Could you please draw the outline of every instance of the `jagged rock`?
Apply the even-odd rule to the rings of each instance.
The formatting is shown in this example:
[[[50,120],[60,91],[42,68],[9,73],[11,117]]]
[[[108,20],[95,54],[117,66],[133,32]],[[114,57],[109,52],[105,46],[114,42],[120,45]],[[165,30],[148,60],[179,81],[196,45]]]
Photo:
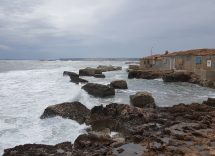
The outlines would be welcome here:
[[[88,83],[88,81],[84,79],[80,78],[79,79],[79,75],[73,72],[64,71],[63,74],[65,76],[69,76],[71,81],[72,82],[77,84],[82,83]]]
[[[175,73],[171,73],[163,75],[163,76],[162,78],[164,82],[188,82],[191,78],[191,73],[187,72],[173,72]]]
[[[82,76],[94,76],[96,74],[102,74],[102,71],[100,69],[92,68],[86,67],[88,68],[82,69],[79,70],[79,75]]]
[[[132,95],[130,96],[130,100],[131,104],[137,107],[144,108],[154,108],[156,107],[154,99],[152,96],[152,94],[147,92],[139,92],[134,95]]]
[[[128,83],[124,80],[114,80],[116,81],[112,81],[110,84],[110,86],[116,89],[128,89],[127,84]]]
[[[205,104],[209,106],[215,107],[215,98],[208,98],[208,100],[203,102],[203,104]]]
[[[78,77],[80,76],[76,73],[67,71],[64,71],[63,74],[63,76]]]
[[[105,75],[103,74],[95,74],[94,77],[97,78],[105,78]]]
[[[107,66],[104,65],[100,65],[96,68],[98,69],[102,71],[102,72],[113,71],[122,70],[122,67],[116,66],[111,66],[113,65]]]
[[[111,96],[115,95],[115,91],[114,88],[110,87],[106,85],[91,83],[89,83],[85,85],[81,88],[83,89],[91,95],[98,97],[104,97]]]
[[[85,121],[87,116],[89,115],[90,111],[88,108],[79,102],[72,102],[68,103],[65,103],[53,105],[47,107],[41,117],[41,119],[57,116],[62,116],[60,117],[68,118],[74,120],[75,120],[81,124],[83,124]]]

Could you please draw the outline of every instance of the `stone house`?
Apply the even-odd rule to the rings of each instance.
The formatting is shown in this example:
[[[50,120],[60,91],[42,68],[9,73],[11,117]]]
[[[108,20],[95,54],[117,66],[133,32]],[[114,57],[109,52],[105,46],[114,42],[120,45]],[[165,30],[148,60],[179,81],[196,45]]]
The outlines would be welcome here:
[[[175,52],[163,55],[156,55],[143,58],[140,62],[140,69],[157,70],[186,70],[186,71],[195,73],[195,74],[200,76],[201,79],[206,80],[215,81],[215,49],[195,49],[197,50],[192,50]]]

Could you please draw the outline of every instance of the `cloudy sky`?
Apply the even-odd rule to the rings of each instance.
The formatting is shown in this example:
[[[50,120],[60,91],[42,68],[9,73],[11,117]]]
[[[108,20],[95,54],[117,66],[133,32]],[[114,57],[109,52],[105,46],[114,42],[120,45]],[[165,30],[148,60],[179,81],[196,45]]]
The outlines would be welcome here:
[[[8,58],[13,59],[61,58],[72,57],[142,57],[150,54],[151,47],[153,47],[153,53],[160,53],[166,50],[172,51],[199,48],[215,48],[215,0],[0,0],[0,59]]]

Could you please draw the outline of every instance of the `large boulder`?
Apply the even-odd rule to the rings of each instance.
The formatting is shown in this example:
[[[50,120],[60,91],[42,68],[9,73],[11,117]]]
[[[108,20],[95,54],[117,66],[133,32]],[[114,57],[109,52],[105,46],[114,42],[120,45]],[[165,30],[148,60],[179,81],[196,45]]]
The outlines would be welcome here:
[[[187,72],[174,72],[172,73],[164,74],[162,78],[164,82],[189,82],[189,81],[191,78],[191,73]]]
[[[116,89],[128,89],[127,82],[124,80],[114,80],[116,81],[112,81],[110,84],[110,86]]]
[[[102,71],[99,69],[87,67],[88,68],[82,69],[79,70],[79,75],[82,76],[94,76],[96,74],[102,74]]]
[[[109,65],[110,66],[100,65],[96,68],[98,69],[102,71],[102,72],[113,71],[122,70],[122,67]]]
[[[154,108],[156,107],[154,99],[152,96],[152,94],[148,92],[138,92],[134,95],[131,95],[130,97],[130,101],[132,105],[137,107],[144,108]]]
[[[41,117],[41,119],[57,116],[60,116],[64,118],[68,118],[76,121],[81,124],[83,124],[85,121],[90,112],[90,110],[85,106],[79,102],[78,102],[74,101],[76,102],[71,102],[59,104],[48,106],[45,110]]]
[[[106,85],[99,84],[93,83],[89,83],[85,85],[81,88],[83,89],[91,95],[95,96],[96,97],[104,97],[111,96],[115,95],[115,89]]]

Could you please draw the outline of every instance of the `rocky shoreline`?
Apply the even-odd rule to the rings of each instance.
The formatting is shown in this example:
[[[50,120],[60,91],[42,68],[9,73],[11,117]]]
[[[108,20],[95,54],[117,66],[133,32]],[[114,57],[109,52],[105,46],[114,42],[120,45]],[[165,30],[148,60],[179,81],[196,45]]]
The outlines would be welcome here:
[[[130,104],[124,104],[114,103],[104,106],[102,105],[93,107],[90,111],[84,104],[77,101],[53,105],[46,108],[40,118],[43,119],[58,116],[74,120],[81,124],[85,123],[89,127],[86,134],[81,134],[75,141],[73,145],[71,142],[65,142],[55,145],[29,144],[16,146],[16,147],[4,150],[3,156],[86,156],[107,155],[140,156],[144,155],[148,156],[155,155],[177,155],[181,156],[186,155],[215,155],[215,99],[209,98],[201,104],[196,103],[190,104],[180,104],[170,107],[160,107],[156,106],[156,102],[150,93],[146,92],[138,92],[130,97]],[[86,92],[96,97],[106,97],[115,95],[115,89],[128,89],[126,81],[122,80],[116,80],[107,85],[95,84],[84,81],[87,84],[82,87]],[[83,83],[81,75],[94,76],[97,74],[103,74],[103,72],[121,70],[119,67],[107,66],[98,66],[96,69],[88,68],[79,71],[79,74],[65,71],[63,74],[69,76],[72,82],[77,83]],[[170,75],[173,73],[166,73],[167,76],[163,79],[169,82],[181,81],[183,76],[184,81],[190,81],[190,79],[184,75],[176,76]],[[161,76],[160,72],[157,76]],[[153,79],[156,76],[152,75]]]

